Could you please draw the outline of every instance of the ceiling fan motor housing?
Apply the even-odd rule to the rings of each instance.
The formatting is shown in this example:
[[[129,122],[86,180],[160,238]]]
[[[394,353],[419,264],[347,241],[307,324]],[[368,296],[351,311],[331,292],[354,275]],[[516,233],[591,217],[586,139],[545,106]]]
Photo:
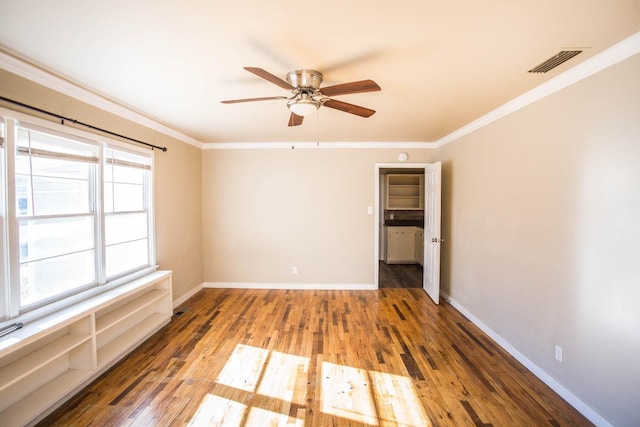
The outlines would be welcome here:
[[[315,90],[319,89],[320,85],[323,80],[323,76],[320,72],[313,70],[306,70],[295,70],[288,73],[286,77],[287,82],[293,86],[297,88],[309,88]]]

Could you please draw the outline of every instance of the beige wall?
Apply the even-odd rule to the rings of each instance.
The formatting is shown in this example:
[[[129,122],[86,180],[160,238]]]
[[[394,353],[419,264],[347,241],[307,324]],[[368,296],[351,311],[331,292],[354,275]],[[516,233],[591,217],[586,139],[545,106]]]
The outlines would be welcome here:
[[[443,248],[442,270],[443,290],[598,413],[617,426],[637,426],[640,421],[640,314],[640,113],[640,54],[590,77],[440,149],[437,154],[444,167],[443,234],[449,241]],[[562,364],[554,361],[555,344],[563,346],[565,360]]]
[[[203,280],[201,229],[202,217],[201,194],[201,150],[149,129],[80,102],[4,71],[0,69],[0,95],[22,102],[150,143],[169,147],[167,152],[155,151],[155,180],[156,238],[157,259],[160,269],[173,270],[173,294],[175,300],[200,285]],[[12,108],[10,104],[0,103],[3,107]]]
[[[635,401],[640,394],[640,309],[640,262],[640,56],[636,56],[502,119],[438,150],[407,150],[411,162],[443,161],[443,227],[442,280],[443,290],[606,419],[619,426],[632,425],[640,418],[640,408]],[[0,71],[0,94],[170,148],[168,152],[156,154],[156,217],[158,262],[161,268],[173,270],[175,300],[203,282],[322,285],[367,285],[373,283],[374,216],[367,214],[367,206],[374,206],[374,163],[395,162],[400,150],[319,149],[245,150],[201,150],[83,104]],[[564,347],[564,364],[554,361],[554,344]],[[293,276],[291,267],[298,266],[299,274]]]
[[[367,213],[367,208],[374,205],[375,162],[397,162],[398,153],[405,150],[409,155],[409,162],[427,162],[432,160],[433,150],[349,149],[328,149],[237,150],[205,150],[203,154],[203,193],[204,225],[203,229],[205,281],[223,283],[337,285],[373,285],[374,270],[374,216]],[[298,275],[291,274],[294,266],[298,267]]]

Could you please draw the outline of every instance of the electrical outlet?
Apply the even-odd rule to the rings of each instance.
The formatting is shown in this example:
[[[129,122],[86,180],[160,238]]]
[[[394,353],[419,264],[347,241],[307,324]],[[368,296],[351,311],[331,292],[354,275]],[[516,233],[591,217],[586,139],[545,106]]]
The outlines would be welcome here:
[[[296,275],[297,273],[298,275],[298,268],[297,266],[293,266],[292,269],[292,274]]]
[[[562,362],[563,356],[563,351],[561,346],[557,345],[555,347],[555,357],[557,361]]]

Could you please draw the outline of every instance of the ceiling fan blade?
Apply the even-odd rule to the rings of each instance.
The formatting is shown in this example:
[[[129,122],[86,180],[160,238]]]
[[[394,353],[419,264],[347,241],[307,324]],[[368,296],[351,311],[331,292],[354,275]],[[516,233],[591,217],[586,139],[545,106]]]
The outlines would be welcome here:
[[[324,102],[323,105],[324,106],[346,112],[363,117],[369,117],[373,115],[376,111],[367,108],[355,105],[340,101],[330,99]]]
[[[320,92],[326,96],[331,96],[355,93],[369,92],[374,91],[379,91],[382,89],[372,80],[361,80],[363,81],[358,81],[320,88]]]
[[[275,84],[282,88],[292,90],[296,88],[285,81],[261,68],[251,67],[244,67],[244,69],[254,74]]]
[[[291,113],[289,121],[288,126],[298,126],[302,124],[303,122],[304,117],[302,116],[297,115],[293,113]]]
[[[244,99],[226,100],[220,102],[224,104],[229,104],[246,102],[263,101],[268,100],[287,99],[287,97],[283,96],[276,96],[275,97],[271,97],[249,98]]]

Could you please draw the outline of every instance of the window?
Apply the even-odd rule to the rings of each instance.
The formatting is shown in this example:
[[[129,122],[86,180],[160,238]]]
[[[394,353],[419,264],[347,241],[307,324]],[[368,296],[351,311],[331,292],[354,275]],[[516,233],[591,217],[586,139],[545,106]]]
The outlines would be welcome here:
[[[95,178],[99,146],[63,138],[19,126],[15,160],[15,203],[19,233],[20,305],[24,307],[97,283],[95,263],[96,255],[94,232],[96,222],[95,193]]]
[[[6,255],[0,248],[0,271],[6,278],[2,295],[9,297],[0,310],[0,322],[34,310],[46,310],[47,305],[68,299],[91,295],[125,282],[136,274],[154,269],[151,187],[152,179],[152,151],[127,146],[101,137],[33,119],[34,124],[7,118],[0,128],[0,195],[8,194],[0,199],[0,211],[2,247],[8,249]],[[8,206],[1,205],[3,200],[8,200]]]
[[[106,275],[108,279],[149,264],[149,185],[150,159],[134,154],[107,148],[105,157],[104,180],[105,239],[106,254]]]

